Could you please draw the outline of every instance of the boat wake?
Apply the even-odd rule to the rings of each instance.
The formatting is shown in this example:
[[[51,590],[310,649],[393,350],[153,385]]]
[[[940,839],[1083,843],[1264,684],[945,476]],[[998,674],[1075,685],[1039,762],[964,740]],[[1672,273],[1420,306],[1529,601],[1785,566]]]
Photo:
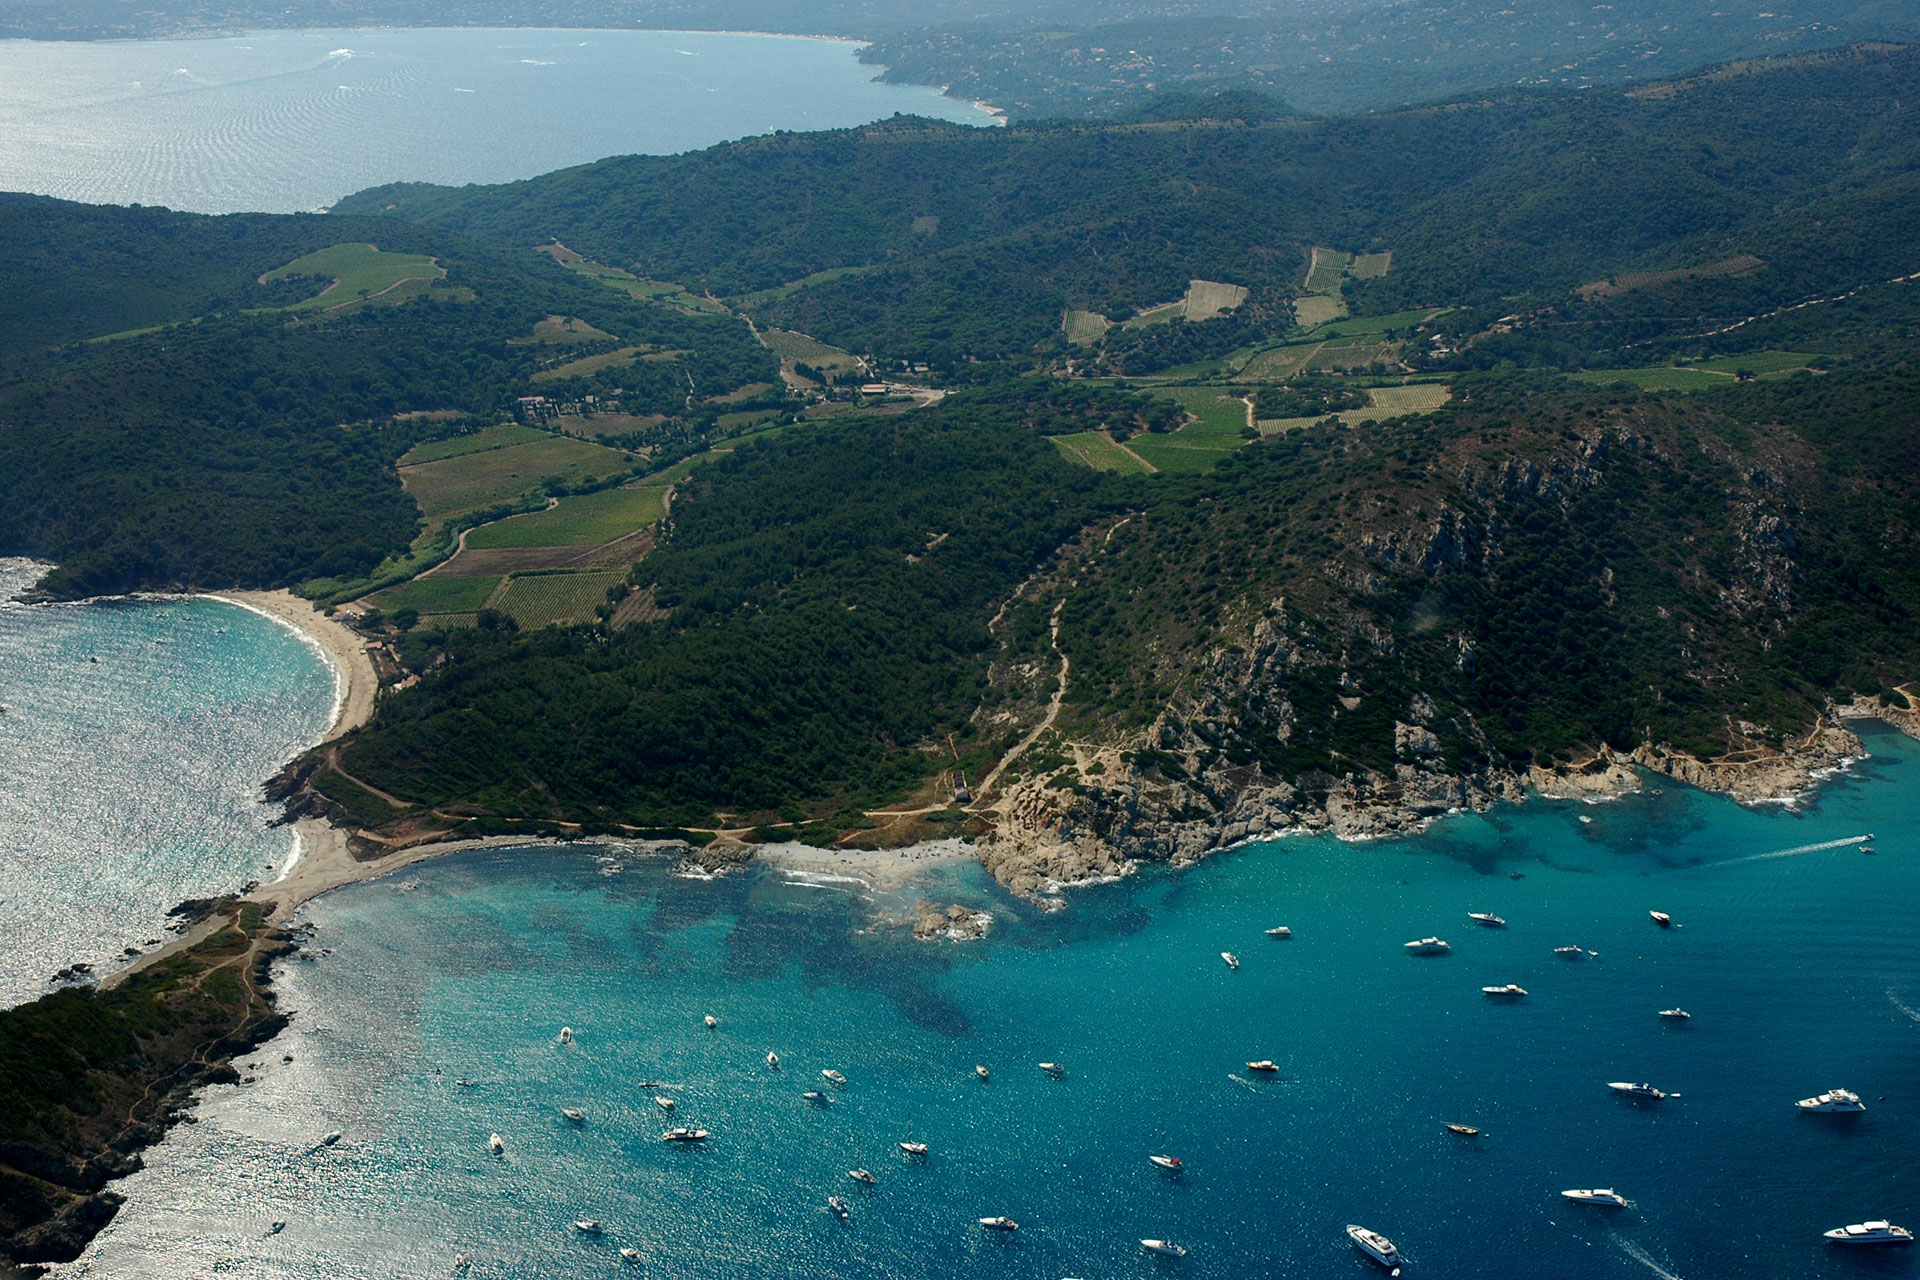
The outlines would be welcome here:
[[[1886,992],[1888,999],[1896,1008],[1915,1022],[1920,1022],[1920,1012],[1900,998],[1897,988],[1889,987]]]
[[[1642,1247],[1617,1233],[1612,1233],[1613,1240],[1628,1256],[1648,1267],[1651,1271],[1664,1280],[1683,1280],[1683,1278],[1667,1270],[1654,1260]]]
[[[1779,859],[1854,845],[1866,844],[1871,837],[1865,835],[1858,835],[1766,853],[1745,856],[1708,864],[1711,869],[1757,861]]]

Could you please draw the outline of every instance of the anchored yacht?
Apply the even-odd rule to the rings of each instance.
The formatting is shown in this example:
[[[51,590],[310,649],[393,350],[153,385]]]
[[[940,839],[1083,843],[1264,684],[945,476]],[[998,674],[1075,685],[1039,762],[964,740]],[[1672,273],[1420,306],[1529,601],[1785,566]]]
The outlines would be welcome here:
[[[852,1179],[867,1185],[873,1185],[877,1183],[877,1178],[869,1171],[863,1168],[848,1170],[848,1176]]]
[[[1517,984],[1510,983],[1497,986],[1486,986],[1482,988],[1483,995],[1493,999],[1518,999],[1528,995],[1527,990]]]
[[[914,1141],[903,1141],[897,1144],[901,1150],[910,1156],[922,1157],[928,1154],[929,1149],[927,1144]]]
[[[1553,953],[1566,959],[1584,959],[1587,953],[1580,947],[1576,945],[1554,947]]]
[[[991,1230],[1010,1232],[1018,1229],[1018,1223],[1008,1217],[1000,1216],[984,1217],[977,1220],[982,1227]]]
[[[843,1220],[849,1217],[850,1210],[846,1201],[839,1196],[830,1196],[827,1200],[827,1204],[830,1210]]]
[[[1835,1243],[1853,1245],[1877,1244],[1886,1245],[1901,1245],[1913,1243],[1914,1235],[1910,1229],[1892,1224],[1884,1220],[1873,1220],[1837,1228],[1824,1232],[1825,1239]]]
[[[677,1104],[673,1098],[662,1095],[655,1095],[653,1100],[662,1110],[670,1112],[676,1108]]]
[[[586,1119],[584,1112],[576,1108],[568,1107],[562,1107],[561,1114],[567,1119],[575,1123],[583,1123]]]
[[[1039,1069],[1052,1075],[1058,1076],[1064,1073],[1064,1065],[1059,1062],[1042,1062],[1038,1064]]]
[[[1507,926],[1507,921],[1496,914],[1490,913],[1468,913],[1471,920],[1480,925],[1491,928],[1501,928]]]
[[[1649,913],[1652,920],[1657,926],[1664,929],[1672,927],[1672,920],[1670,914],[1656,910]]]
[[[1292,931],[1290,927],[1286,926],[1279,926],[1265,930],[1268,937],[1279,939],[1288,939],[1292,937]]]
[[[624,1247],[619,1250],[619,1256],[626,1262],[630,1264],[639,1264],[642,1260],[642,1256],[638,1250],[632,1247]]]
[[[667,1131],[663,1136],[663,1140],[669,1142],[683,1142],[687,1143],[704,1141],[710,1136],[709,1131],[699,1128],[677,1127]]]
[[[1835,1089],[1827,1093],[1798,1101],[1795,1105],[1802,1111],[1820,1113],[1853,1113],[1862,1112],[1866,1109],[1859,1095],[1845,1089]]]
[[[1345,1230],[1355,1245],[1381,1265],[1397,1269],[1401,1260],[1395,1245],[1383,1235],[1358,1225],[1349,1224]]]
[[[1184,1167],[1180,1158],[1167,1155],[1153,1155],[1148,1158],[1152,1164],[1164,1170],[1175,1172],[1181,1172]]]
[[[1238,959],[1233,953],[1223,951],[1220,955],[1222,959],[1230,969],[1237,970],[1240,966]]]
[[[1249,1060],[1245,1065],[1249,1071],[1261,1073],[1277,1073],[1279,1069],[1272,1060]]]
[[[983,1081],[988,1080],[991,1074],[988,1068],[983,1065],[977,1064],[974,1068],[974,1072],[979,1079]]]
[[[1411,954],[1420,955],[1441,955],[1450,952],[1450,944],[1439,938],[1430,936],[1404,944],[1404,949]]]
[[[846,1077],[840,1072],[834,1069],[826,1069],[821,1072],[821,1076],[837,1087],[844,1087],[846,1083]]]
[[[1665,1098],[1669,1095],[1649,1084],[1625,1082],[1610,1082],[1607,1087],[1616,1093],[1636,1098],[1660,1100]]]
[[[1685,1021],[1690,1019],[1691,1015],[1686,1009],[1676,1007],[1659,1011],[1658,1016],[1662,1019],[1673,1021]]]
[[[569,1044],[573,1043],[574,1037],[571,1027],[563,1026],[560,1031],[556,1041],[561,1044]]]
[[[709,1029],[717,1029],[718,1025],[718,1020],[712,1015],[706,1015],[704,1018],[704,1024]]]
[[[823,1091],[809,1090],[801,1094],[804,1099],[816,1105],[827,1106],[833,1103],[831,1095]]]
[[[489,1135],[488,1144],[491,1153],[497,1156],[504,1154],[504,1142],[501,1136],[496,1132]]]
[[[1148,1238],[1143,1238],[1140,1243],[1144,1249],[1155,1253],[1178,1258],[1186,1256],[1187,1249],[1177,1244],[1167,1240]]]
[[[765,1060],[767,1065],[770,1069],[777,1070],[780,1068],[780,1061],[776,1052],[770,1050],[767,1054]]]
[[[1616,1207],[1627,1207],[1628,1203],[1625,1197],[1610,1189],[1573,1189],[1565,1190],[1560,1193],[1566,1199],[1579,1203]]]
[[[1473,1137],[1480,1136],[1481,1130],[1473,1126],[1456,1123],[1448,1123],[1444,1126],[1449,1132],[1460,1136]]]
[[[573,1221],[572,1225],[577,1231],[587,1235],[601,1235],[604,1230],[603,1226],[599,1221],[591,1219],[581,1219]]]

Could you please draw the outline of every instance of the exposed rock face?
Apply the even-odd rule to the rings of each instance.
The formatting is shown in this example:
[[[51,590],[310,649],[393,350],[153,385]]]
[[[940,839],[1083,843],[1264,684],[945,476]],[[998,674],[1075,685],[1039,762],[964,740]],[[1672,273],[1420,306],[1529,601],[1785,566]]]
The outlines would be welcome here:
[[[956,942],[973,941],[985,936],[993,924],[993,917],[989,912],[971,910],[958,905],[947,905],[923,900],[917,904],[914,925],[914,938],[923,941],[946,940]]]

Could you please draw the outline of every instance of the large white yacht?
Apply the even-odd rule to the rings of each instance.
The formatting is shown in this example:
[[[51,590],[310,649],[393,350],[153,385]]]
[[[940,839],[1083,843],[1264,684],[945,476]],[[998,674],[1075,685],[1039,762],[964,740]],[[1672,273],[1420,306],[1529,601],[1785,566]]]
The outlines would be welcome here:
[[[1476,923],[1485,927],[1494,928],[1501,928],[1507,926],[1507,921],[1495,913],[1477,913],[1469,912],[1469,918]]]
[[[978,1220],[982,1227],[991,1230],[1012,1232],[1018,1229],[1018,1224],[1010,1218],[1003,1216],[994,1216],[992,1217],[983,1217]]]
[[[1866,1109],[1859,1095],[1845,1089],[1835,1089],[1817,1096],[1798,1101],[1795,1105],[1802,1111],[1824,1113],[1849,1113],[1862,1112]]]
[[[1912,1231],[1883,1220],[1873,1220],[1862,1223],[1853,1224],[1833,1229],[1823,1233],[1826,1239],[1835,1243],[1854,1245],[1859,1244],[1911,1244],[1915,1238]]]
[[[1349,1224],[1345,1230],[1355,1245],[1370,1257],[1384,1266],[1397,1269],[1401,1260],[1395,1245],[1385,1236],[1358,1225]]]
[[[1155,1253],[1173,1257],[1184,1257],[1187,1253],[1186,1248],[1168,1240],[1149,1238],[1143,1238],[1140,1243],[1144,1249]]]
[[[1649,1084],[1625,1082],[1609,1082],[1608,1088],[1617,1093],[1636,1098],[1659,1100],[1666,1098],[1667,1094]]]
[[[1597,1188],[1593,1189],[1568,1189],[1559,1193],[1566,1199],[1579,1203],[1617,1207],[1627,1207],[1628,1203],[1625,1197],[1611,1189]]]
[[[1482,988],[1483,995],[1493,999],[1504,1000],[1516,1000],[1528,995],[1527,990],[1517,984],[1509,983],[1504,985],[1492,986],[1486,986]]]
[[[1450,944],[1437,937],[1432,936],[1405,943],[1403,948],[1411,954],[1420,955],[1441,955],[1450,952]]]

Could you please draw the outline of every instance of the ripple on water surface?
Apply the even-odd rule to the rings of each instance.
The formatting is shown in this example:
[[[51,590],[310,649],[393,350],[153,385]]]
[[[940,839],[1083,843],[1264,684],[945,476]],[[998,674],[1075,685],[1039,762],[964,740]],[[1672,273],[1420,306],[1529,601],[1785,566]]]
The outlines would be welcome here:
[[[0,1005],[43,994],[50,973],[80,960],[100,968],[127,948],[161,937],[166,911],[183,899],[233,890],[249,880],[271,880],[292,851],[292,834],[267,827],[275,812],[259,800],[261,783],[327,728],[333,703],[333,673],[322,659],[288,629],[250,610],[210,599],[111,600],[34,607],[0,603],[0,781],[0,983]],[[0,561],[0,601],[9,600],[38,574],[22,561]]]
[[[293,1030],[258,1055],[258,1083],[217,1090],[123,1187],[132,1200],[74,1273],[139,1278],[229,1272],[275,1278],[445,1276],[465,1251],[474,1276],[587,1277],[622,1273],[621,1247],[641,1252],[640,1274],[661,1277],[1369,1277],[1341,1228],[1360,1221],[1397,1240],[1415,1277],[1908,1277],[1914,1260],[1855,1257],[1819,1241],[1821,1230],[1868,1217],[1920,1218],[1913,1135],[1920,1118],[1920,909],[1914,743],[1876,733],[1873,758],[1801,811],[1749,810],[1673,787],[1608,805],[1544,805],[1449,821],[1427,838],[1362,846],[1289,840],[1075,894],[1058,916],[1006,899],[969,864],[943,868],[929,896],[989,906],[999,919],[983,944],[920,946],[895,924],[913,904],[759,873],[695,882],[645,860],[606,876],[590,850],[489,851],[456,857],[324,897],[308,908],[326,955],[282,967]],[[1852,1121],[1797,1115],[1792,1101],[1838,1086],[1857,1089],[1871,1109]],[[677,1099],[676,1120],[713,1130],[703,1149],[665,1145],[656,1093]],[[1618,1187],[1634,1204],[1613,1213],[1563,1203],[1563,1187]],[[1647,1106],[1611,1096],[1607,1081],[1643,1078],[1682,1096]],[[1436,932],[1454,943],[1449,957],[1413,958],[1400,944]],[[1511,1005],[1483,1000],[1479,987],[1512,981],[1532,994]],[[1178,1264],[1141,1252],[1148,1235],[1190,1247]],[[1878,854],[1815,845],[1873,830]],[[1187,1173],[1171,1179],[1146,1162],[1162,1151],[1184,1157]],[[1012,1236],[981,1231],[975,1219],[1004,1213],[1022,1224]],[[1476,929],[1466,912],[1498,911],[1507,929]],[[1447,1120],[1481,1125],[1479,1141],[1447,1134]],[[846,1223],[824,1209],[829,1194],[851,1202]],[[1695,1016],[1677,1027],[1656,1014],[1678,1004]],[[932,1148],[921,1162],[896,1147],[910,1137]],[[1552,950],[1573,943],[1598,954],[1571,962]],[[606,1224],[590,1239],[568,1225],[583,1216]],[[1247,1072],[1254,1058],[1274,1059],[1277,1078]],[[1679,929],[1654,929],[1653,908],[1671,911]]]

